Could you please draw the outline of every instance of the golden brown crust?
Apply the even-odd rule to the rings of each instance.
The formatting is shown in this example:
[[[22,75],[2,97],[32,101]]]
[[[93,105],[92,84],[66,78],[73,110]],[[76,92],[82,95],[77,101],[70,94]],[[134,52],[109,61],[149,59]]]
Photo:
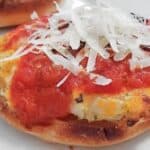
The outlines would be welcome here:
[[[30,20],[30,17],[34,10],[35,11],[37,12],[39,16],[46,15],[55,11],[56,11],[55,7],[55,3],[54,5],[53,0],[27,0],[27,2],[13,3],[5,3],[1,2],[0,5],[0,27],[4,27],[9,26],[16,25],[20,24],[25,23],[25,22]],[[57,0],[59,1],[61,0]]]
[[[83,146],[94,147],[110,145],[122,142],[130,139],[150,129],[150,121],[149,117],[146,118],[142,117],[138,120],[128,120],[124,119],[118,122],[102,121],[97,122],[89,123],[85,120],[79,121],[76,119],[62,120],[58,120],[52,121],[50,125],[48,126],[35,126],[28,128],[22,125],[17,118],[14,113],[11,112],[5,104],[0,101],[0,106],[1,110],[0,115],[12,125],[20,130],[30,134],[47,141],[50,142],[65,144],[72,145],[78,145]]]

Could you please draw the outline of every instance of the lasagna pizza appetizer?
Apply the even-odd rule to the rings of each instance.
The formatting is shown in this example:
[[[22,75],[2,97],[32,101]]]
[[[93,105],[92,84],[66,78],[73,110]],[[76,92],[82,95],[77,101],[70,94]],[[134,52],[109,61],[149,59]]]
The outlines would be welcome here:
[[[35,10],[39,16],[43,15],[47,15],[52,12],[54,12],[56,11],[54,1],[52,0],[0,0],[0,27],[12,26],[20,24],[30,20],[31,13],[32,14]],[[55,0],[57,1],[59,0]]]
[[[91,146],[102,146],[114,144],[130,139],[150,129],[150,33],[150,27],[138,21],[120,10],[109,5],[101,0],[96,1],[75,0],[63,4],[65,5],[58,7],[58,12],[48,16],[43,17],[34,20],[30,23],[21,26],[0,38],[0,115],[12,125],[21,130],[49,142],[53,142],[72,145]]]

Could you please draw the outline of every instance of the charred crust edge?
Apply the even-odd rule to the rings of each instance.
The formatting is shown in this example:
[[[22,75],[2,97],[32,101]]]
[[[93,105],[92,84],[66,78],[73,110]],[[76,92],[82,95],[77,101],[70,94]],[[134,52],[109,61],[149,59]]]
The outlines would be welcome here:
[[[0,95],[0,111],[3,111],[8,110],[8,106],[7,101],[5,97]]]
[[[128,120],[127,121],[127,126],[130,127],[134,126],[138,121],[139,120],[130,119]]]
[[[73,138],[78,139],[90,140],[90,138],[92,142],[94,140],[99,141],[105,141],[114,140],[119,138],[123,136],[125,132],[124,131],[123,129],[116,124],[110,122],[100,123],[97,125],[96,125],[93,123],[87,123],[86,121],[86,124],[82,123],[75,123],[75,124],[73,123],[69,124],[69,126],[67,130],[68,137],[70,134]]]

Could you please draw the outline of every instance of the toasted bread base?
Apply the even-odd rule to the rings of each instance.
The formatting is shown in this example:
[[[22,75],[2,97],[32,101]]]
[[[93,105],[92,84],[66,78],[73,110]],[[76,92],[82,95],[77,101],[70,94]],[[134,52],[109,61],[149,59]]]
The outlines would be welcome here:
[[[104,125],[95,125],[91,123],[85,122],[80,122],[79,124],[78,120],[70,121],[66,121],[56,120],[52,122],[49,126],[34,126],[30,128],[28,128],[21,124],[17,117],[7,109],[5,108],[1,108],[0,115],[4,120],[6,120],[9,124],[22,131],[26,133],[30,134],[48,142],[58,143],[63,144],[76,146],[76,145],[80,146],[93,147],[99,147],[111,145],[123,142],[124,141],[128,140],[137,136],[141,134],[150,129],[150,119],[147,119],[149,118],[139,120],[135,125],[127,127],[128,128],[119,127],[111,128],[111,124],[110,126]]]
[[[30,17],[34,10],[35,11],[36,11],[39,16],[46,15],[50,14],[51,13],[56,11],[55,5],[53,1],[54,0],[43,0],[39,1],[40,0],[26,3],[21,3],[14,5],[10,5],[3,8],[4,7],[0,7],[0,27],[4,27],[13,26],[24,23],[32,19]]]

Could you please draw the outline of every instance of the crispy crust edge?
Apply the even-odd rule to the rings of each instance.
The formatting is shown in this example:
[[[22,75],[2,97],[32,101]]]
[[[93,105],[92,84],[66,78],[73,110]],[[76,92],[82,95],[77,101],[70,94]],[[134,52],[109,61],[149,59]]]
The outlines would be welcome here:
[[[19,121],[14,115],[10,113],[8,109],[2,109],[0,112],[0,116],[10,124],[21,131],[37,137],[50,143],[56,143],[75,146],[97,147],[109,146],[110,145],[117,144],[126,141],[135,137],[149,130],[150,128],[150,119],[148,118],[144,120],[142,119],[137,123],[133,126],[129,127],[124,130],[120,131],[116,127],[115,131],[111,130],[108,130],[110,135],[112,134],[113,135],[114,133],[114,137],[112,136],[107,136],[111,138],[107,138],[106,133],[104,130],[100,130],[104,127],[102,126],[90,126],[87,124],[78,123],[77,121],[71,123],[66,121],[56,120],[52,122],[49,126],[35,126],[31,128],[28,128],[22,125]]]
[[[47,15],[56,11],[55,4],[54,5],[53,0],[47,1],[49,0],[42,0],[40,1],[34,1],[29,3],[23,4],[23,3],[13,6],[9,6],[4,8],[0,7],[0,27],[4,27],[13,26],[25,23],[31,19],[30,17],[34,10],[35,11],[37,12],[39,16]],[[56,0],[59,2],[62,0]]]

